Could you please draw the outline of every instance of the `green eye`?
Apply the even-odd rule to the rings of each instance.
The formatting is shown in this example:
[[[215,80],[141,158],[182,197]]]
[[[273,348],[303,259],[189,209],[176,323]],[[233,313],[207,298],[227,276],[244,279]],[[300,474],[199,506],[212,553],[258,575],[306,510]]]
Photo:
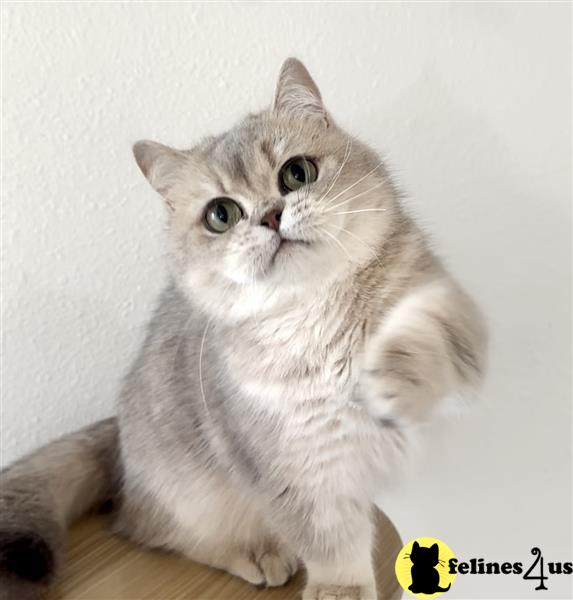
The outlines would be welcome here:
[[[234,201],[228,198],[218,198],[211,201],[207,207],[204,218],[205,224],[208,230],[215,233],[224,233],[236,225],[243,216],[243,212],[240,206]]]
[[[318,172],[316,166],[310,159],[303,157],[296,157],[289,160],[281,169],[279,176],[279,184],[283,194],[297,190],[306,185],[312,183],[317,180]]]

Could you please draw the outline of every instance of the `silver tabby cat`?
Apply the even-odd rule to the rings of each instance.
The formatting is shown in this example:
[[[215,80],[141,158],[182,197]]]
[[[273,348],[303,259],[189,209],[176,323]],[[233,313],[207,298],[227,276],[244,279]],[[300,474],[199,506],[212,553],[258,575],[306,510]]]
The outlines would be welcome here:
[[[0,497],[0,593],[3,598],[35,598],[49,588],[57,574],[67,525],[91,507],[111,497],[116,500],[115,530],[142,545],[166,548],[239,576],[254,585],[282,586],[303,562],[308,573],[303,599],[376,599],[371,553],[373,541],[372,506],[381,485],[408,445],[409,434],[440,412],[475,393],[484,369],[485,329],[477,309],[433,255],[419,229],[400,206],[399,196],[381,160],[371,149],[338,127],[324,106],[318,88],[301,62],[289,58],[282,67],[272,108],[249,116],[229,131],[182,152],[147,140],[134,145],[135,160],[154,189],[164,198],[168,222],[170,282],[161,297],[141,351],[125,380],[116,417],[65,437],[20,460],[2,473]]]

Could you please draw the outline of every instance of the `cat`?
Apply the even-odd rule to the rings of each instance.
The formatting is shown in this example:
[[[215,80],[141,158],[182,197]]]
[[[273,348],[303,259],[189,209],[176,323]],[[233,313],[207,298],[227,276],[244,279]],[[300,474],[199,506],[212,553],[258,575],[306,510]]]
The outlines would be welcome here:
[[[430,547],[424,547],[419,545],[417,541],[414,541],[410,555],[410,559],[413,564],[411,569],[412,583],[408,589],[415,594],[434,594],[440,592],[445,592],[450,589],[451,583],[445,588],[439,587],[440,577],[438,570],[434,568],[439,562],[439,547],[436,542]]]
[[[37,598],[57,580],[66,527],[94,505],[115,499],[114,531],[144,546],[165,548],[263,586],[283,586],[303,562],[308,574],[303,600],[327,598],[373,600],[376,594],[372,557],[373,536],[372,507],[379,490],[409,448],[411,433],[458,400],[473,397],[483,377],[486,349],[485,325],[478,309],[433,254],[423,234],[400,204],[400,195],[375,151],[336,125],[305,65],[291,57],[281,67],[272,107],[248,116],[228,132],[204,140],[190,150],[179,151],[149,140],[136,143],[133,150],[139,168],[164,202],[168,231],[169,282],[160,298],[139,354],[124,380],[116,416],[64,437],[13,464],[2,473],[0,496],[0,589],[6,598]]]

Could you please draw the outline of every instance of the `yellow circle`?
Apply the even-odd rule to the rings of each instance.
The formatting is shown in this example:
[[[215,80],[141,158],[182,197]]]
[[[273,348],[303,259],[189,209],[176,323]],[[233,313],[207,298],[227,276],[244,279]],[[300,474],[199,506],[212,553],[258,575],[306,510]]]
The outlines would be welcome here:
[[[418,598],[432,598],[437,597],[449,590],[456,577],[456,573],[449,573],[449,561],[454,557],[454,553],[445,543],[438,539],[430,537],[420,537],[407,543],[402,549],[396,558],[395,567],[396,576],[403,589],[411,595]]]

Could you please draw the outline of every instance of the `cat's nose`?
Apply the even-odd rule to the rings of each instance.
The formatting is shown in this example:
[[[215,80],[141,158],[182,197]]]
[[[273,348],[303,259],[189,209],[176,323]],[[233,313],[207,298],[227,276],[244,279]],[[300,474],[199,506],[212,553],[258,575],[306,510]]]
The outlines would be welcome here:
[[[282,213],[282,209],[273,209],[264,215],[261,221],[261,225],[269,228],[274,230],[278,232],[280,226],[280,222]]]

